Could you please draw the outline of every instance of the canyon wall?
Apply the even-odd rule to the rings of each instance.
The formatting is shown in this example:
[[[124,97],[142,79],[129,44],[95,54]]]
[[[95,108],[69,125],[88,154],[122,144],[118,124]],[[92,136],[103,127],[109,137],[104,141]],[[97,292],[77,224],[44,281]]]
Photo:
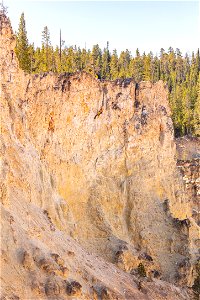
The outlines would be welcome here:
[[[182,178],[176,166],[176,147],[173,136],[173,128],[168,101],[167,89],[162,80],[156,83],[144,82],[137,84],[131,79],[111,81],[100,81],[85,73],[67,74],[47,74],[29,75],[20,70],[14,51],[15,41],[8,18],[1,13],[0,32],[1,104],[1,190],[2,212],[2,254],[4,266],[2,273],[5,298],[27,299],[30,295],[39,299],[54,297],[58,299],[112,299],[190,299],[185,286],[192,286],[195,276],[194,266],[198,255],[197,243],[199,236],[198,226],[193,219],[189,197],[185,194]],[[150,279],[145,281],[137,278],[138,264],[145,267]],[[181,289],[159,279],[184,286]],[[9,283],[13,276],[13,284],[11,289]],[[25,284],[26,290],[20,289]]]
[[[198,159],[194,159],[190,160],[178,160],[177,165],[180,170],[182,174],[185,185],[185,189],[186,193],[189,198],[191,203],[192,215],[199,227],[200,225],[200,175],[200,160]]]

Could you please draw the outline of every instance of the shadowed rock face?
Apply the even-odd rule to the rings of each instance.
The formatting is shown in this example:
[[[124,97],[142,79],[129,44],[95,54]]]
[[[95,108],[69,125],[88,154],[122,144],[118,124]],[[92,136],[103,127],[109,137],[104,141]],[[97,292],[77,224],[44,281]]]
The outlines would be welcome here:
[[[191,207],[192,211],[192,215],[197,224],[200,226],[200,213],[199,209],[200,201],[200,160],[198,159],[194,159],[190,160],[178,160],[177,165],[183,177],[183,178],[185,185],[185,191],[190,200]]]
[[[177,165],[183,177],[184,184],[185,188],[185,192],[190,200],[190,203],[192,211],[192,215],[198,225],[200,225],[200,206],[199,208],[200,202],[200,139],[196,137],[185,136],[180,138],[176,139],[177,149]]]
[[[1,105],[2,114],[1,171],[2,220],[3,296],[22,299],[35,298],[42,299],[46,298],[67,299],[72,296],[76,299],[126,299],[189,299],[188,294],[170,284],[151,277],[151,281],[139,278],[138,265],[144,264],[148,274],[158,274],[160,278],[176,284],[179,279],[179,265],[187,259],[191,261],[188,269],[189,275],[184,276],[184,284],[193,285],[192,267],[197,255],[196,247],[190,247],[192,239],[197,236],[197,228],[184,220],[191,219],[191,212],[176,165],[175,156],[176,147],[173,138],[173,128],[167,98],[167,89],[161,81],[153,85],[149,82],[142,82],[136,85],[132,80],[109,82],[101,82],[84,73],[57,75],[53,74],[27,75],[20,69],[14,52],[15,42],[9,20],[1,13],[0,31]]]

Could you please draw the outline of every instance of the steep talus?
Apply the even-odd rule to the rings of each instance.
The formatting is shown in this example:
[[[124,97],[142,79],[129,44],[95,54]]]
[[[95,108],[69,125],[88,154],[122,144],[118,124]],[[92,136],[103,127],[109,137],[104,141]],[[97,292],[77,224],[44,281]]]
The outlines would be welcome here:
[[[136,83],[131,79],[102,82],[85,73],[67,74],[47,74],[29,75],[20,70],[14,51],[15,42],[8,18],[1,13],[0,32],[1,104],[1,156],[2,274],[2,299],[163,299],[190,299],[186,286],[193,286],[195,274],[194,265],[198,256],[197,248],[195,242],[198,238],[198,227],[192,217],[190,201],[184,191],[184,185],[176,165],[176,147],[173,136],[173,128],[167,96],[167,89],[161,80],[155,84],[148,82]],[[139,265],[146,270],[148,277],[143,278],[140,273]],[[182,272],[181,266],[185,265],[187,261],[187,272]],[[184,285],[176,288],[174,283]]]

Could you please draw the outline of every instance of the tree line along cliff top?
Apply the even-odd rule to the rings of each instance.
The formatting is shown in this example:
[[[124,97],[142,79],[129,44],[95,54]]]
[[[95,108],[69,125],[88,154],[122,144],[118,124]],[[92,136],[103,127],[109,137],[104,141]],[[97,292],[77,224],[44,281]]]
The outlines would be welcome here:
[[[36,74],[42,72],[69,73],[73,73],[77,71],[85,71],[100,79],[113,80],[118,79],[123,79],[132,77],[136,82],[145,81],[157,82],[160,79],[167,83],[169,91],[169,99],[172,112],[172,117],[175,129],[176,137],[188,134],[195,136],[200,136],[200,56],[199,49],[195,52],[193,52],[191,57],[186,53],[184,57],[179,49],[174,50],[171,46],[166,52],[162,47],[158,57],[151,52],[141,54],[138,48],[134,56],[128,49],[118,54],[116,50],[110,51],[108,41],[105,48],[101,49],[98,44],[94,45],[92,50],[78,47],[77,45],[67,47],[62,40],[60,45],[55,47],[51,46],[51,41],[49,29],[46,25],[41,34],[42,42],[41,47],[35,48],[34,44],[29,44],[26,28],[26,22],[23,12],[20,18],[18,31],[16,33],[16,52],[19,62],[20,67],[26,72]],[[5,19],[5,14],[1,11],[1,19]]]

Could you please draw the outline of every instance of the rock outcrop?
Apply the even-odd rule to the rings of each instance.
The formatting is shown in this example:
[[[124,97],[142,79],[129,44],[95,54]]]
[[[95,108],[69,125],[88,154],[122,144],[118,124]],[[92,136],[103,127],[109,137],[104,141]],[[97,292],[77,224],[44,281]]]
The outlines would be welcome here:
[[[190,160],[178,160],[177,165],[181,172],[183,176],[183,179],[185,184],[185,188],[187,195],[189,198],[191,202],[192,215],[197,224],[200,226],[200,175],[200,159],[194,159]]]
[[[190,203],[193,217],[197,224],[200,226],[200,139],[188,136],[180,138],[176,139],[177,149],[177,165],[182,175],[186,193],[188,198],[190,199]],[[199,247],[200,249],[200,244]]]
[[[195,258],[200,257],[200,253],[198,249],[200,249],[200,232],[199,228],[200,224],[200,139],[188,136],[180,138],[176,139],[177,149],[177,165],[179,169],[183,179],[185,192],[186,196],[189,200],[190,206],[192,213],[192,217],[190,227],[191,234],[190,235],[190,247],[191,251],[190,263],[194,266],[192,272],[189,276],[189,282],[193,282],[195,277],[195,282],[194,286],[196,289],[199,284],[200,273],[199,272],[199,259]],[[181,265],[180,273],[187,273],[189,261],[185,262],[187,263]],[[192,229],[196,228],[196,230]]]
[[[198,235],[198,225],[193,221],[190,203],[184,192],[183,182],[176,166],[176,147],[173,136],[173,129],[167,97],[167,89],[161,81],[154,84],[147,82],[135,83],[132,79],[101,82],[85,73],[69,74],[47,74],[29,75],[20,70],[14,51],[15,41],[8,18],[1,12],[0,19],[1,119],[1,192],[2,230],[2,299],[154,299],[190,299],[189,291],[186,286],[192,286],[195,275],[194,265],[198,256],[198,249],[195,245]],[[181,273],[180,269],[187,260],[187,272]],[[172,284],[183,284],[181,288]]]

